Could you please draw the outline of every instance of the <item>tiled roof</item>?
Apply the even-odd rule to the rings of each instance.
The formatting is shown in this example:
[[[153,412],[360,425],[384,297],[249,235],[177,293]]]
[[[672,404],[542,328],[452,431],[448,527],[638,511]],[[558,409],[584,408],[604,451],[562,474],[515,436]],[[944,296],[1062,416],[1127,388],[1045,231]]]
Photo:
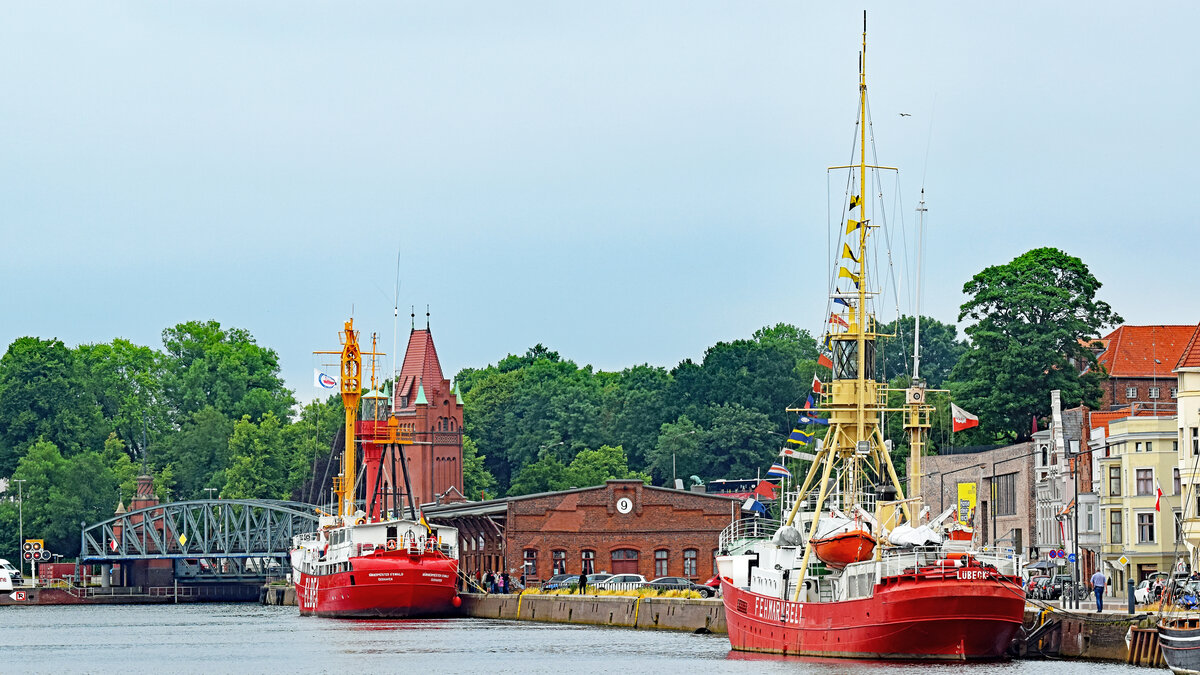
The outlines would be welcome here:
[[[410,410],[415,405],[417,390],[423,383],[427,391],[432,387],[440,386],[444,378],[431,333],[428,329],[414,329],[411,333],[400,372],[397,378],[401,385],[395,389],[393,407],[397,410],[403,409],[399,404],[401,395],[408,397]]]
[[[1198,325],[1193,332],[1189,341],[1175,367],[1177,369],[1183,368],[1200,367],[1200,325]]]
[[[1136,326],[1124,325],[1115,330],[1103,339],[1109,347],[1096,358],[1105,367],[1110,377],[1140,377],[1169,376],[1196,330],[1194,325],[1166,325]]]

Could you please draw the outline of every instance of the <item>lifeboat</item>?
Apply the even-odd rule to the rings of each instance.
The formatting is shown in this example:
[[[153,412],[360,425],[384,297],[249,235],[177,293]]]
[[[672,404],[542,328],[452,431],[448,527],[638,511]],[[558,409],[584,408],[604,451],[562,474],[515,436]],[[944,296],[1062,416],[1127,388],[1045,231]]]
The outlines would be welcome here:
[[[852,529],[812,540],[813,553],[828,566],[835,569],[841,569],[849,564],[868,560],[872,557],[877,541],[875,537],[865,530],[859,529]]]

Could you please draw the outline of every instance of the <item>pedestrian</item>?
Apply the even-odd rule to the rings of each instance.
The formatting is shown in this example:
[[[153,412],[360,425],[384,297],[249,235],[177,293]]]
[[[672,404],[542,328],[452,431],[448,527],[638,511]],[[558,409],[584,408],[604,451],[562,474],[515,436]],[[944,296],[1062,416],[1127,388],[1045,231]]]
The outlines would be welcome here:
[[[1107,581],[1105,575],[1098,571],[1091,576],[1091,581],[1096,599],[1097,608],[1097,612],[1103,612],[1103,595]]]
[[[489,570],[486,574],[484,578],[484,583],[488,593],[495,593],[495,586],[493,573]]]
[[[509,593],[509,580],[508,575],[506,572],[499,575],[499,590],[501,594],[505,594]]]
[[[585,573],[581,572],[578,580],[579,594],[584,594],[586,590],[587,584],[587,576]]]

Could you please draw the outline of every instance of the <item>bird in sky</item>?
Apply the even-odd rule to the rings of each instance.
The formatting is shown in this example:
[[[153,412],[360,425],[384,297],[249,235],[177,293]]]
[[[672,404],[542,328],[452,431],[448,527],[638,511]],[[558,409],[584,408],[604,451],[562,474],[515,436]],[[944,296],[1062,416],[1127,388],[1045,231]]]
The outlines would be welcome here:
[[[904,117],[908,117],[912,114],[900,112],[902,113],[899,113],[899,116]]]

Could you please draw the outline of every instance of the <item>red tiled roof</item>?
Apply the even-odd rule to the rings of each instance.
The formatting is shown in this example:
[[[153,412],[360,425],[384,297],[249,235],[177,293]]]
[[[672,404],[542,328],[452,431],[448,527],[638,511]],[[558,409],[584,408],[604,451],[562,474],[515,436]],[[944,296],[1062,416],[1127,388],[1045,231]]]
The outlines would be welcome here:
[[[1179,359],[1196,330],[1195,325],[1166,325],[1136,326],[1124,325],[1115,330],[1103,339],[1109,347],[1096,358],[1105,367],[1110,377],[1140,377],[1169,376],[1173,366]]]
[[[416,399],[418,386],[423,385],[427,396],[431,396],[432,388],[441,386],[444,379],[431,333],[428,329],[412,329],[404,358],[397,380],[400,384],[395,390],[393,405],[396,410],[400,410],[399,401],[401,396],[407,396],[410,410]]]
[[[1189,341],[1174,369],[1200,367],[1200,325],[1198,325],[1193,332]]]

